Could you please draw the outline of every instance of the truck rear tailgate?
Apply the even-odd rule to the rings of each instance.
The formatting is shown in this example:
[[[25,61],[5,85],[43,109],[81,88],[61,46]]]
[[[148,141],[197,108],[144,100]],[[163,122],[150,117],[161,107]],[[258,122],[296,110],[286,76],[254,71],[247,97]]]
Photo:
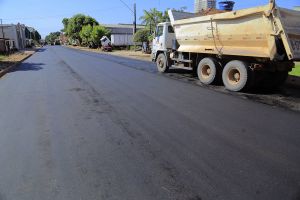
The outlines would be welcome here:
[[[300,61],[300,12],[298,11],[291,10],[282,8],[278,8],[280,21],[283,31],[282,37],[285,48],[288,56],[290,60]]]

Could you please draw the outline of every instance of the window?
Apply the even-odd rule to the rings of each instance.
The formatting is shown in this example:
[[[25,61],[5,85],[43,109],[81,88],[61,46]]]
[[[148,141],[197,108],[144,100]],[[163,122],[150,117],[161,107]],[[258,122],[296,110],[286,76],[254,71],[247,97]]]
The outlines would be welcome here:
[[[163,28],[165,27],[161,26],[158,26],[156,32],[156,37],[159,37],[163,35]]]
[[[168,32],[170,33],[174,33],[174,30],[172,26],[168,26]]]

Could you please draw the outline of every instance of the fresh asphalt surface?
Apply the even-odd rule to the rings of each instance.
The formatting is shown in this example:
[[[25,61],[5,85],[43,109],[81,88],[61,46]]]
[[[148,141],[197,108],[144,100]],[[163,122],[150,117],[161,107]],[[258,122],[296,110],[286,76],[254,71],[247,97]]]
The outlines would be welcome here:
[[[0,200],[170,200],[300,200],[300,117],[299,113],[267,105],[225,94],[149,72],[155,69],[151,63],[86,52],[60,47],[47,47],[40,50],[16,69],[0,79]]]

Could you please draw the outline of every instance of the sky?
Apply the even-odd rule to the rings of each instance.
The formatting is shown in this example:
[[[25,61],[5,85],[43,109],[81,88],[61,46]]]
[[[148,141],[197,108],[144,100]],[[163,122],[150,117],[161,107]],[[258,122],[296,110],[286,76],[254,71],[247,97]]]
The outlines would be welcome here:
[[[147,10],[151,8],[156,8],[162,11],[168,8],[173,8],[178,9],[182,7],[187,7],[187,11],[193,12],[193,8],[194,0],[108,0],[87,0],[83,1],[77,0],[28,0],[24,1],[20,0],[0,0],[0,19],[3,19],[3,24],[17,23],[19,22],[28,26],[34,27],[44,37],[50,32],[58,31],[62,29],[62,24],[61,22],[63,18],[69,18],[78,13],[89,15],[95,18],[99,23],[104,24],[133,23],[133,13],[121,2],[123,1],[128,5],[133,7],[134,2],[136,1],[137,7],[137,13],[138,23],[140,22],[139,17],[143,15],[143,10]],[[236,4],[234,9],[241,9],[267,4],[269,0],[235,0]],[[282,7],[291,8],[296,5],[300,5],[300,0],[277,0],[277,4]]]

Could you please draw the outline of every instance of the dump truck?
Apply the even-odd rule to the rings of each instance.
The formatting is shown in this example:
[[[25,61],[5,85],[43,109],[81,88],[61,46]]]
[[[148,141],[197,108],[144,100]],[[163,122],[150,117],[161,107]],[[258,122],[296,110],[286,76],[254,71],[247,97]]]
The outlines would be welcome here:
[[[235,92],[246,90],[257,87],[265,86],[270,87],[277,87],[284,83],[288,75],[294,66],[294,62],[300,60],[300,12],[293,10],[282,8],[277,6],[274,0],[270,0],[267,5],[240,10],[198,16],[193,13],[178,12],[170,9],[168,13],[171,22],[167,22],[158,24],[153,41],[152,56],[152,60],[156,63],[158,71],[164,73],[168,72],[170,67],[192,69],[198,76],[200,82],[207,85],[219,83],[223,83],[226,89]]]

